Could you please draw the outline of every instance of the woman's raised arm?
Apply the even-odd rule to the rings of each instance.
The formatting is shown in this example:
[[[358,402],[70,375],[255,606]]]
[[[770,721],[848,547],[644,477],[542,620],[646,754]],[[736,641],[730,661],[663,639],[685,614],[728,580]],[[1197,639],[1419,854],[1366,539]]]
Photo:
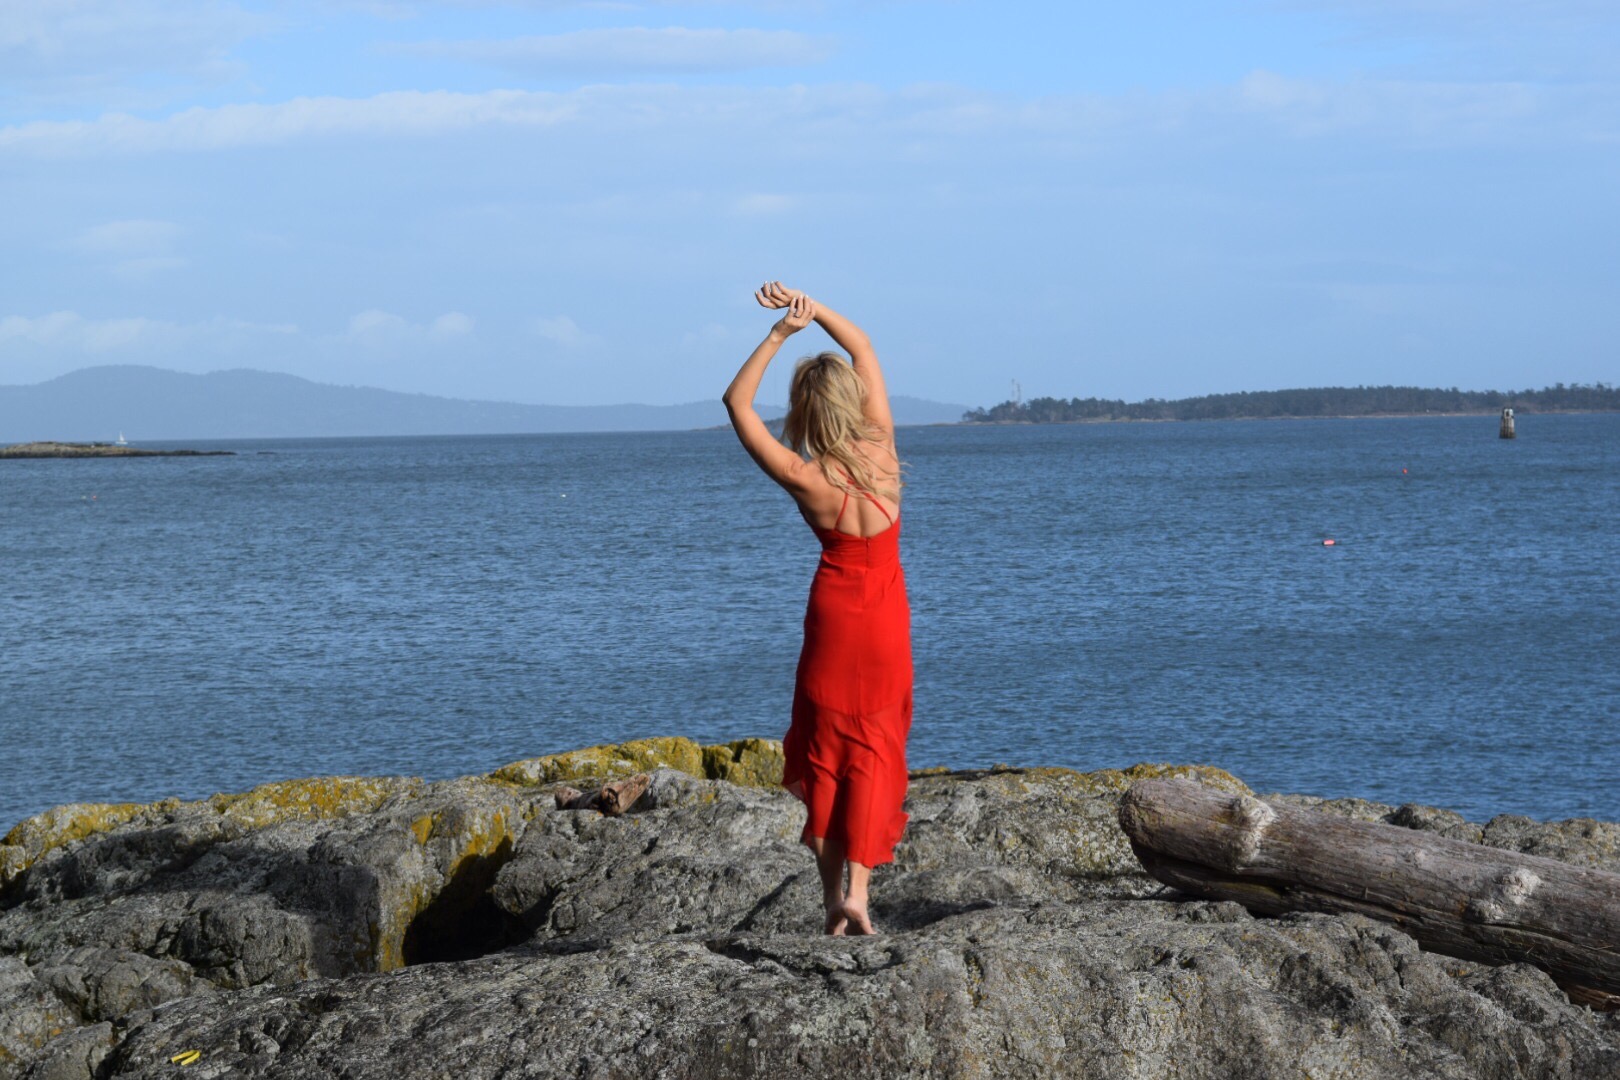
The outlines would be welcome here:
[[[789,336],[808,325],[815,313],[815,306],[809,298],[800,296],[791,301],[788,313],[773,326],[770,332],[749,356],[722,397],[735,430],[744,447],[762,469],[774,480],[790,491],[798,491],[806,488],[806,463],[796,452],[785,446],[773,436],[754,408],[754,399],[767,366]]]
[[[815,305],[815,320],[850,356],[853,366],[867,390],[865,413],[867,419],[885,432],[892,434],[893,420],[885,382],[876,354],[867,335],[850,320],[818,301]],[[794,299],[804,295],[802,291],[786,288],[779,282],[770,282],[755,295],[762,305],[775,308],[785,307]]]

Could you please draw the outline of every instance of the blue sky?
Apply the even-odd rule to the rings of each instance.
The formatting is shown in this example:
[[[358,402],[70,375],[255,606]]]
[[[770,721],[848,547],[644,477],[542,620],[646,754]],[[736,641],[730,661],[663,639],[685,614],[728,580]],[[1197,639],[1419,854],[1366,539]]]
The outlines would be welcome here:
[[[335,382],[467,397],[566,404],[693,401],[717,396],[771,320],[749,297],[766,276],[805,288],[869,328],[897,392],[977,406],[1005,399],[1015,377],[1027,396],[1173,397],[1228,390],[1377,382],[1503,389],[1620,377],[1620,6],[1606,0],[1192,0],[1154,4],[911,2],[356,2],[259,4],[191,0],[0,0],[0,383],[29,383],[92,364],[137,362],[196,372],[247,366]],[[778,362],[760,399],[783,399],[787,364]],[[814,330],[791,343],[792,355],[826,344]]]

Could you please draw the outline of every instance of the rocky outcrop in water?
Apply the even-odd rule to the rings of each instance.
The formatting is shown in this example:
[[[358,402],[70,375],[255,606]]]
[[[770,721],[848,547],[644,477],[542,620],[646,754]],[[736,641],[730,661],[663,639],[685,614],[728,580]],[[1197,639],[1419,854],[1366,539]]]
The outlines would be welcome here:
[[[235,452],[222,450],[204,451],[190,449],[154,450],[107,443],[71,443],[52,441],[40,441],[0,447],[0,458],[66,458],[111,457],[190,456],[233,456]]]
[[[1600,1077],[1620,1074],[1620,1024],[1576,1005],[1530,966],[1482,967],[1424,953],[1400,931],[1356,916],[1253,917],[1237,904],[1186,901],[1144,876],[1115,820],[1121,793],[1137,777],[1187,776],[1232,792],[1248,789],[1218,769],[1153,767],[1083,774],[1055,768],[913,773],[907,834],[892,863],[873,873],[874,938],[823,938],[814,863],[798,840],[803,808],[779,788],[780,746],[760,739],[704,748],[683,739],[657,739],[518,762],[488,776],[433,783],[408,778],[299,780],[193,803],[59,808],[17,827],[0,842],[0,1078],[171,1077],[176,1053],[201,1051],[184,1075],[202,1077],[594,1077],[816,1075],[948,1077]],[[1620,870],[1620,828],[1592,821],[1548,825],[1501,817],[1482,827],[1435,809],[1275,798]],[[622,817],[558,808],[552,792],[565,783],[646,771],[653,783]]]

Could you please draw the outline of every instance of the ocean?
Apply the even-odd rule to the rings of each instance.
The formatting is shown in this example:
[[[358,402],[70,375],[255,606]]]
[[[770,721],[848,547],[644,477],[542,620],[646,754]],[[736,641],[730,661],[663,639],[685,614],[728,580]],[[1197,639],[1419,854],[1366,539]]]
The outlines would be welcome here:
[[[759,472],[728,430],[675,433],[337,439],[164,444],[236,450],[236,457],[0,461],[0,834],[15,820],[63,802],[197,798],[281,778],[326,774],[468,775],[548,752],[650,735],[684,735],[706,742],[785,733],[806,596],[819,547],[787,497]],[[1440,805],[1481,821],[1499,813],[1620,820],[1620,415],[1521,415],[1517,441],[1499,441],[1494,417],[901,428],[898,443],[908,469],[901,527],[917,664],[911,766],[1047,765],[1089,769],[1148,761],[1216,764],[1257,789]]]

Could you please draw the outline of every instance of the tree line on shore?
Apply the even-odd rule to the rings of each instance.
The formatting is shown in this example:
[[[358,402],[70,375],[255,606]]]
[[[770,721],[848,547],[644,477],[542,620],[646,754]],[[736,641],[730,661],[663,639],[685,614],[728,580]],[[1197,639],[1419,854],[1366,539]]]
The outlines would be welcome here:
[[[1367,415],[1487,412],[1509,407],[1526,413],[1568,411],[1620,411],[1620,388],[1604,383],[1566,385],[1561,382],[1540,390],[1484,391],[1386,386],[1337,387],[1226,393],[1172,400],[1153,398],[1131,403],[1116,399],[1036,397],[1026,401],[1005,401],[992,407],[972,409],[963,414],[963,422],[1013,422],[1044,423],[1115,420],[1184,420],[1250,418],[1293,418]]]

